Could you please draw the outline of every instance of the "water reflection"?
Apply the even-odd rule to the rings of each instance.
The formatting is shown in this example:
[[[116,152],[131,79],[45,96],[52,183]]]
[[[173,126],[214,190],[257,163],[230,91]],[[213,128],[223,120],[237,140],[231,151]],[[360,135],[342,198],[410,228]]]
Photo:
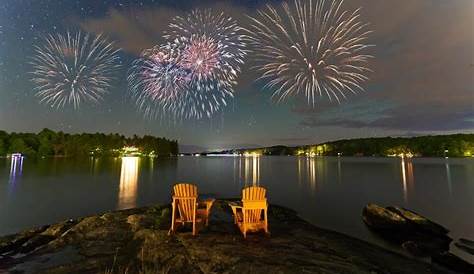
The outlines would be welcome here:
[[[250,156],[245,156],[237,158],[239,162],[238,167],[239,179],[242,180],[245,186],[250,185],[259,185],[260,181],[260,156],[256,155],[248,155]]]
[[[446,160],[445,166],[447,179],[449,195],[452,196],[452,182],[450,166],[448,161]]]
[[[22,156],[18,156],[20,157],[13,157],[11,158],[10,171],[10,181],[13,182],[15,181],[16,177],[17,177],[21,176],[22,172],[23,165],[23,161],[24,157]]]
[[[118,209],[130,208],[136,206],[137,192],[138,177],[139,157],[122,157],[120,180],[118,200]]]
[[[414,180],[413,169],[413,164],[410,158],[406,160],[402,156],[401,161],[402,185],[404,200],[405,203],[409,202],[408,201],[408,193],[413,191]]]
[[[99,158],[95,157],[91,157],[90,160],[91,158],[90,164],[90,168],[91,174],[97,174],[99,165]]]
[[[299,157],[297,162],[298,182],[301,185],[303,181],[308,183],[312,193],[315,193],[318,189],[318,183],[321,178],[322,173],[325,173],[324,167],[322,162],[319,158],[315,157]]]
[[[341,160],[339,156],[337,159],[337,178],[338,178],[337,180],[340,185],[341,183],[342,174],[341,167]]]
[[[9,182],[9,192],[11,192],[14,190],[17,179],[17,178],[21,177],[22,173],[23,165],[23,161],[24,157],[22,156],[16,156],[18,157],[13,157],[12,156],[10,165]]]

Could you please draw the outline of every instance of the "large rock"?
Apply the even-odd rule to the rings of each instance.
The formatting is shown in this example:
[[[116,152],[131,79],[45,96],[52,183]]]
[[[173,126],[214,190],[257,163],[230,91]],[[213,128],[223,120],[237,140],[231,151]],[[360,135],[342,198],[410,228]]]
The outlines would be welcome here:
[[[470,273],[470,274],[474,273],[474,265],[471,264],[465,261],[453,254],[449,252],[441,252],[441,253],[433,255],[432,257],[432,261],[450,269],[460,272],[465,273]]]
[[[363,211],[363,219],[366,224],[371,228],[377,230],[397,230],[395,231],[409,230],[409,225],[406,219],[398,214],[389,210],[386,208],[379,206],[375,204],[368,204]]]
[[[363,219],[366,225],[373,231],[377,233],[386,239],[400,244],[408,251],[414,255],[419,256],[428,256],[449,250],[449,246],[452,240],[447,234],[449,230],[419,214],[409,210],[398,207],[391,206],[386,208],[373,204],[368,204],[363,211]]]
[[[0,255],[4,255],[7,254],[12,255],[20,252],[21,247],[26,244],[32,239],[38,235],[46,230],[50,226],[44,226],[36,228],[30,229],[14,235],[5,236],[0,238]]]
[[[459,241],[455,243],[455,246],[459,248],[461,250],[465,252],[471,254],[469,255],[474,255],[474,241],[462,238],[458,240]]]
[[[387,209],[401,216],[417,229],[436,235],[445,235],[450,232],[448,229],[412,211],[398,207],[387,207]]]

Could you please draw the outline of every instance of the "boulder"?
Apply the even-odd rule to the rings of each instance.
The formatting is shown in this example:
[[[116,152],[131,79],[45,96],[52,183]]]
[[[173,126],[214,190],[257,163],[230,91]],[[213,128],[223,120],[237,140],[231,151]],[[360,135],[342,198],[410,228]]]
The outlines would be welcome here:
[[[377,230],[395,230],[399,231],[408,229],[408,224],[407,220],[398,214],[391,211],[375,204],[368,204],[363,211],[363,220],[369,228]]]
[[[449,250],[449,246],[452,240],[447,234],[449,230],[419,214],[409,210],[398,207],[391,206],[386,208],[373,204],[368,204],[363,211],[363,219],[365,224],[373,231],[382,236],[384,239],[401,244],[404,249],[417,256],[428,256]]]
[[[462,238],[455,243],[455,245],[456,247],[465,252],[469,254],[474,255],[474,241]]]
[[[463,238],[460,238],[459,241],[461,244],[474,248],[474,241]]]
[[[423,256],[425,255],[423,251],[421,249],[416,242],[412,241],[407,241],[401,244],[402,248],[406,250],[411,254],[415,256]]]
[[[447,251],[446,252],[442,252],[437,254],[435,254],[431,257],[433,262],[434,262],[450,269],[456,271],[464,273],[474,273],[474,265],[469,263],[465,261],[453,254]]]
[[[391,211],[401,216],[405,219],[412,225],[416,226],[416,229],[421,230],[427,231],[429,233],[437,235],[446,235],[450,231],[442,226],[412,211],[398,207],[387,207],[387,210]]]
[[[3,240],[0,240],[0,255],[9,253],[10,255],[18,253],[20,248],[31,239],[46,230],[49,226],[44,226],[40,227],[27,230],[24,231],[15,235],[12,235],[3,237],[2,236]]]

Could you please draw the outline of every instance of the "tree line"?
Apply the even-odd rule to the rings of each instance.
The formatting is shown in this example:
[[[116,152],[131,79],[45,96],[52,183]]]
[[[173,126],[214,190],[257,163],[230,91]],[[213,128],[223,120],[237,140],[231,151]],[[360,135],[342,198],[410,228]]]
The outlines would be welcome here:
[[[454,134],[452,135],[422,136],[416,137],[395,137],[348,139],[329,142],[313,145],[308,145],[292,147],[286,146],[277,146],[249,149],[240,149],[228,151],[224,151],[224,153],[254,153],[265,155],[309,155],[336,156],[340,155],[349,156],[378,156],[411,155],[421,157],[470,157],[474,155],[474,134]]]
[[[126,146],[132,146],[136,147],[144,154],[153,154],[159,156],[169,156],[178,154],[178,142],[174,140],[146,135],[142,137],[135,135],[132,137],[127,137],[117,134],[90,133],[72,134],[61,132],[56,132],[49,129],[44,129],[38,133],[8,133],[4,131],[0,131],[0,156],[4,156],[11,153],[21,153],[30,156],[62,156],[69,157],[90,155],[92,153],[102,155],[115,155],[119,154],[121,149]]]
[[[474,152],[474,134],[455,134],[451,135],[423,136],[416,137],[404,138],[400,137],[396,138],[389,137],[381,138],[368,138],[349,140],[342,140],[323,144],[323,154],[335,156],[341,153],[344,155],[377,156],[384,156],[405,154],[412,154],[413,156],[434,157],[470,157]]]

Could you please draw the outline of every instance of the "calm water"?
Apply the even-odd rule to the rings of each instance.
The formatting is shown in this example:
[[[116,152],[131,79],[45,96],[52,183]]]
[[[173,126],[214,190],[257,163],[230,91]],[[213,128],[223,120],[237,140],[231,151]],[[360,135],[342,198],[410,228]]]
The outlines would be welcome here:
[[[448,227],[453,238],[466,237],[474,240],[474,159],[424,159],[402,160],[398,158],[351,158],[323,157],[315,158],[274,156],[270,157],[180,157],[171,159],[108,158],[96,159],[27,159],[20,160],[0,159],[0,235],[12,233],[29,227],[111,210],[169,202],[172,184],[176,182],[191,182],[197,184],[201,193],[219,197],[238,197],[243,186],[251,184],[259,184],[267,187],[270,202],[296,209],[303,218],[319,226],[331,229],[382,245],[381,241],[369,233],[361,220],[361,209],[370,202],[386,205],[400,205],[416,211]]]

